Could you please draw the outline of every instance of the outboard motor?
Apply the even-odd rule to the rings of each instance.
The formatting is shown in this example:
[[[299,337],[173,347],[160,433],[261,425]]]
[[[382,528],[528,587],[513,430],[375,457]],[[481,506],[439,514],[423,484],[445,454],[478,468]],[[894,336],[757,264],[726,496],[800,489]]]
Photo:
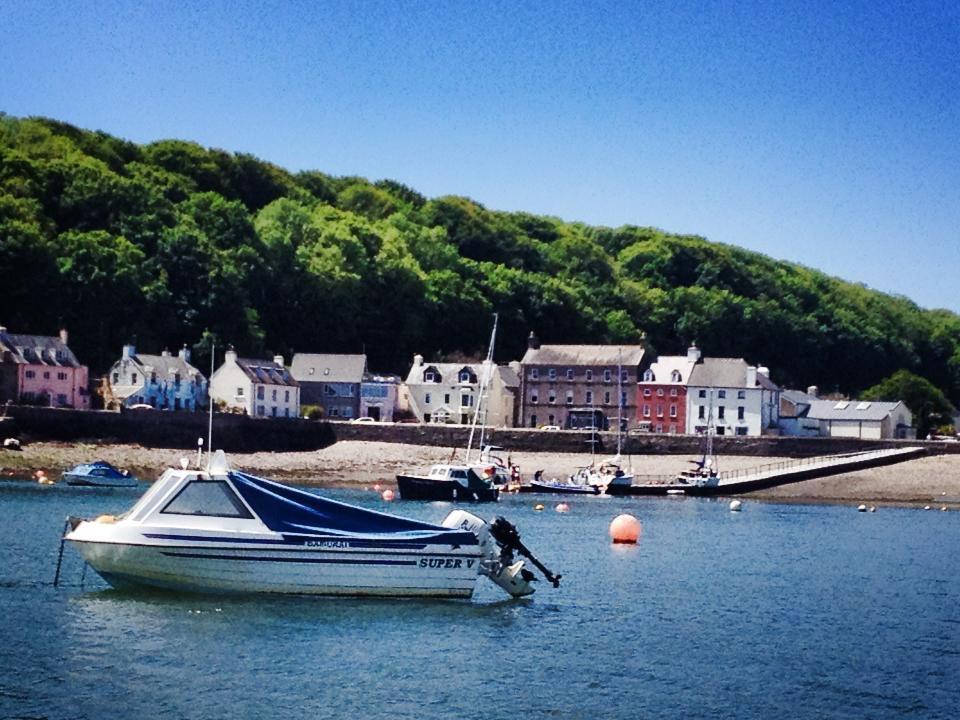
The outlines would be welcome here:
[[[480,563],[480,573],[488,576],[492,581],[514,597],[520,597],[532,594],[535,590],[531,583],[536,580],[535,574],[524,567],[524,560],[515,560],[515,552],[525,557],[535,566],[554,587],[559,587],[561,576],[552,574],[521,542],[519,533],[515,526],[502,517],[497,517],[491,524],[464,510],[454,510],[442,522],[443,527],[467,530],[477,535],[484,556]]]

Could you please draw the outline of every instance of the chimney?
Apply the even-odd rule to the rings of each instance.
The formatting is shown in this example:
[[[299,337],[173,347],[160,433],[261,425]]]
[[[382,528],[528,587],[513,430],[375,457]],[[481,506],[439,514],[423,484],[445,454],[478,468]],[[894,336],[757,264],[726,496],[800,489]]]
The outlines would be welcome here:
[[[136,355],[136,351],[135,346],[131,343],[123,346],[122,358],[128,360],[132,359]]]
[[[694,342],[687,350],[687,356],[688,360],[695,362],[699,361],[701,357],[701,352]]]
[[[540,341],[533,331],[531,331],[528,340],[528,348],[535,350],[540,349],[541,345]]]
[[[415,354],[413,358],[413,367],[420,367],[423,365],[424,357],[420,354]]]
[[[273,360],[276,365],[280,368],[284,368],[284,355],[274,355]]]
[[[769,379],[770,373],[769,368],[758,364],[757,370],[757,374],[766,378]]]
[[[748,366],[746,372],[746,387],[753,388],[757,386],[757,377],[758,371],[757,367],[753,366]]]
[[[238,357],[236,352],[232,345],[231,345],[225,353],[224,360],[225,363],[236,363]]]
[[[68,331],[64,328],[59,329],[59,334],[60,340],[64,346],[68,346]],[[4,332],[6,328],[0,328],[0,332]]]
[[[187,363],[189,363],[191,359],[191,351],[185,343],[178,354],[179,358],[183,360]]]
[[[818,392],[819,388],[815,385],[811,385],[807,387],[806,393],[811,396],[818,397]]]

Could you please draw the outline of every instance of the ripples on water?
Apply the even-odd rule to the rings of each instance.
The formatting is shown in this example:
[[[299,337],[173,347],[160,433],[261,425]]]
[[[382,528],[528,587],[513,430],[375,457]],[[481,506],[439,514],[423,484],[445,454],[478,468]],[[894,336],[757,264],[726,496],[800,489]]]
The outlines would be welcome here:
[[[483,515],[502,514],[517,523],[526,544],[565,579],[558,591],[544,584],[532,600],[512,601],[483,578],[472,602],[280,598],[216,598],[111,591],[91,571],[80,585],[82,563],[68,548],[64,565],[65,588],[50,587],[65,515],[124,511],[141,491],[72,488],[5,481],[0,489],[0,716],[59,718],[146,717],[475,718],[815,718],[958,717],[960,665],[960,514],[886,508],[860,515],[851,508],[746,503],[742,514],[729,513],[725,502],[700,499],[574,499],[568,514],[532,509],[537,500],[525,495],[478,508]],[[626,510],[644,522],[639,546],[612,546],[606,534],[610,519]],[[448,511],[441,504],[394,503],[392,511],[437,522]],[[330,496],[382,507],[373,492],[337,490]]]

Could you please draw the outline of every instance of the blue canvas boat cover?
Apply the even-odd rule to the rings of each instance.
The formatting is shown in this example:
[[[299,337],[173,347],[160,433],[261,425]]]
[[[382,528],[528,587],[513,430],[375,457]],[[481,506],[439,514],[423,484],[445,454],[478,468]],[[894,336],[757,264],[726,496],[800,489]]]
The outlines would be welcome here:
[[[391,540],[431,544],[478,545],[478,539],[472,532],[399,517],[321,497],[305,491],[232,470],[227,475],[239,493],[267,527],[276,532],[287,534],[334,535],[348,537],[375,537],[379,540]]]

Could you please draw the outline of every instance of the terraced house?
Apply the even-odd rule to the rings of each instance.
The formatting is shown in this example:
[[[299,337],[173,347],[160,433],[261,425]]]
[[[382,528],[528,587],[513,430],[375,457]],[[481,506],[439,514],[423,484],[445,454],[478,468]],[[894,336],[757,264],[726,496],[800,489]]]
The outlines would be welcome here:
[[[9,334],[6,327],[0,326],[0,402],[84,409],[90,408],[89,377],[88,368],[80,363],[68,346],[68,335],[66,330],[61,330],[59,336]]]
[[[118,406],[131,407],[138,405],[147,405],[156,409],[177,411],[202,409],[207,403],[207,379],[198,369],[190,364],[191,352],[185,345],[175,357],[165,349],[160,355],[138,354],[133,344],[123,346],[121,358],[110,368],[104,393],[105,406],[111,409]]]
[[[210,381],[210,392],[214,400],[223,404],[226,409],[237,410],[256,417],[298,417],[300,409],[300,387],[284,365],[284,357],[279,355],[270,360],[249,359],[239,358],[235,350],[231,349],[225,353],[225,361],[215,372]]]
[[[543,345],[532,332],[528,340],[528,348],[520,365],[521,389],[521,425],[525,427],[557,426],[567,428],[595,426],[601,429],[615,428],[618,417],[624,429],[635,426],[637,421],[637,391],[639,373],[646,349],[641,345]]]

